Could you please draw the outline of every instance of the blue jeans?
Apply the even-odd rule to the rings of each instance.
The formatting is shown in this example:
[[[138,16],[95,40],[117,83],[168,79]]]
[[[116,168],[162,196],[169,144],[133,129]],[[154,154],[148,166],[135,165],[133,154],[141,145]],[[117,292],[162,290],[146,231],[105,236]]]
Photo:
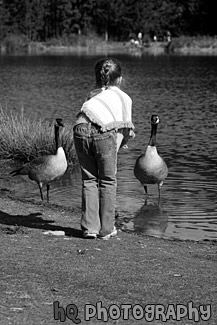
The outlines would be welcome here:
[[[82,174],[82,208],[81,227],[83,231],[86,230],[91,233],[96,233],[104,236],[112,232],[114,225],[115,212],[116,192],[116,172],[117,158],[116,131],[112,130],[107,132],[101,133],[98,126],[88,123],[82,123],[74,127],[74,143]]]

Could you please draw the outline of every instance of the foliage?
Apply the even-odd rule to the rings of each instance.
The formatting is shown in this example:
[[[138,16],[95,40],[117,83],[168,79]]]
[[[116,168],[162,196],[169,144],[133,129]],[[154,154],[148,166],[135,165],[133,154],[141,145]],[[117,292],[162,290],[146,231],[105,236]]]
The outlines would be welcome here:
[[[179,36],[181,37],[175,38],[173,39],[172,43],[175,50],[180,49],[187,48],[191,48],[191,49],[195,48],[200,49],[206,49],[206,48],[211,50],[217,48],[217,38],[209,37],[205,36],[197,37]]]
[[[157,0],[150,1],[146,0],[56,0],[0,0],[0,40],[11,34],[22,34],[32,41],[46,41],[53,38],[58,39],[72,34],[85,35],[95,31],[100,36],[109,37],[110,40],[127,40],[132,34],[137,35],[140,31],[145,35],[163,37],[168,29],[173,36],[187,35],[191,36],[196,35],[213,35],[217,34],[217,26],[215,22],[215,5],[213,0]]]
[[[4,44],[9,52],[12,52],[18,49],[23,49],[27,48],[28,44],[28,40],[26,36],[19,34],[20,35],[12,34],[10,35],[8,35],[4,40]]]
[[[55,152],[54,130],[53,125],[51,125],[47,122],[40,120],[36,120],[26,116],[23,109],[19,112],[9,111],[6,109],[0,108],[0,159],[13,160],[17,160],[24,163],[28,162],[37,157],[49,154],[54,154]],[[73,140],[73,133],[71,127],[64,124],[65,126],[61,135],[61,141],[67,157],[68,162],[72,164],[74,163],[76,159]]]

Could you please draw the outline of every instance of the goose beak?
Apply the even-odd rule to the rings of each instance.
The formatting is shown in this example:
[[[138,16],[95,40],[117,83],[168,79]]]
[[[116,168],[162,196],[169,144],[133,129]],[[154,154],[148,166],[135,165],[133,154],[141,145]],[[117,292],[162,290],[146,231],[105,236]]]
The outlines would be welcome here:
[[[56,121],[57,125],[60,126],[64,127],[64,123],[63,125],[62,120],[61,118],[57,118]]]

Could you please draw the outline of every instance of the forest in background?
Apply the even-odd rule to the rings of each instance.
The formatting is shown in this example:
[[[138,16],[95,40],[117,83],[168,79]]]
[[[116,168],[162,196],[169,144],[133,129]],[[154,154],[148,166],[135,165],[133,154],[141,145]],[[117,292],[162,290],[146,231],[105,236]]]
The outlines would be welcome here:
[[[126,41],[140,32],[144,35],[151,38],[156,34],[159,39],[164,37],[165,33],[169,30],[172,36],[177,37],[182,35],[191,36],[205,35],[210,36],[217,35],[217,27],[215,13],[214,0],[105,0],[0,0],[0,41],[1,41],[12,35],[23,35],[28,41],[39,42],[44,42],[53,39],[59,39],[64,38],[69,40],[75,35],[96,35],[111,41]]]

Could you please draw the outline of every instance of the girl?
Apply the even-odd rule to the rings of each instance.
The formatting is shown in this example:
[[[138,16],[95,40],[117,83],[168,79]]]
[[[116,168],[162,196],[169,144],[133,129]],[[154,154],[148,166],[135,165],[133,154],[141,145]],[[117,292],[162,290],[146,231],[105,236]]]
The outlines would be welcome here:
[[[101,59],[96,63],[95,68],[96,89],[90,92],[80,111],[77,116],[77,120],[74,127],[74,140],[76,152],[79,160],[82,176],[82,207],[81,228],[83,232],[83,237],[88,238],[98,238],[106,240],[118,233],[114,224],[115,215],[116,185],[117,153],[120,147],[126,145],[129,138],[134,136],[134,126],[131,120],[132,102],[131,98],[119,88],[122,80],[120,64],[116,59]]]

